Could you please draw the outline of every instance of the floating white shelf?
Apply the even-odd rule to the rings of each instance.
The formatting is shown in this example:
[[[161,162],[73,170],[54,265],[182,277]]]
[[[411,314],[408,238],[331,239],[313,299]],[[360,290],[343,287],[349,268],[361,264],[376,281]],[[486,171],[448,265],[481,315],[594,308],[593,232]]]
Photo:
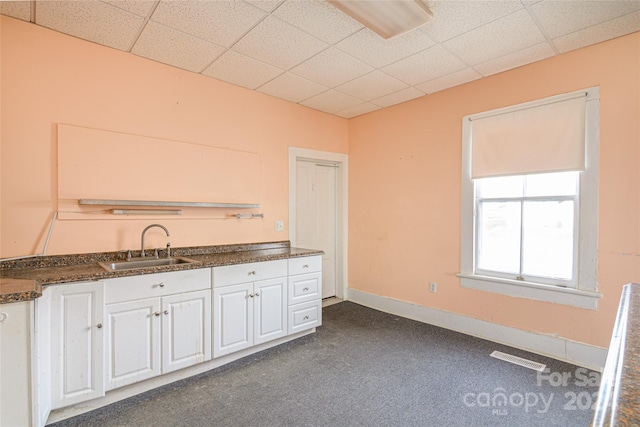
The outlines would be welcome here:
[[[238,203],[226,203],[204,202],[187,202],[165,201],[150,201],[128,200],[91,199],[79,199],[77,204],[81,205],[119,206],[155,207],[187,207],[210,208],[234,208],[245,209],[259,208],[260,204]]]

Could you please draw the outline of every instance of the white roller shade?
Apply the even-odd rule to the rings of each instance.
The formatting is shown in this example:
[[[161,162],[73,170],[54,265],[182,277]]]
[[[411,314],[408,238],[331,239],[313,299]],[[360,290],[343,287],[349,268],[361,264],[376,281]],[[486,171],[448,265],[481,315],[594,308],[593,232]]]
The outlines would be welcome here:
[[[547,104],[510,108],[503,112],[498,111],[471,119],[472,161],[472,178],[547,172],[584,170],[585,160],[585,115],[586,95],[563,100],[552,99]]]

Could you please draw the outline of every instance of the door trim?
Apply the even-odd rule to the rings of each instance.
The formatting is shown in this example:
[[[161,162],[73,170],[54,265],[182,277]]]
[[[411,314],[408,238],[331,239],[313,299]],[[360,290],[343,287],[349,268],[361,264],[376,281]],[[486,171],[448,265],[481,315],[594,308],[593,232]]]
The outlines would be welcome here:
[[[289,236],[292,246],[296,247],[296,185],[297,181],[296,164],[298,160],[312,160],[336,163],[336,205],[337,209],[336,228],[336,297],[344,300],[347,296],[348,270],[348,187],[348,155],[339,153],[327,152],[293,147],[289,147]]]

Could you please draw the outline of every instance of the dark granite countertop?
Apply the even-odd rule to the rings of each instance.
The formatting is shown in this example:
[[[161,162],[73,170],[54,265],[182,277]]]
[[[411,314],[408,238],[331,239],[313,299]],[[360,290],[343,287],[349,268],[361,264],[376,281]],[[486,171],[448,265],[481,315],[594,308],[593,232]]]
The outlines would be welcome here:
[[[42,295],[42,286],[73,282],[97,280],[163,272],[213,267],[218,266],[301,257],[322,254],[322,251],[310,249],[292,248],[289,241],[179,248],[172,249],[172,256],[183,256],[198,262],[193,264],[181,264],[148,268],[114,271],[107,271],[97,264],[100,262],[121,261],[125,259],[125,252],[113,252],[37,257],[20,260],[0,262],[0,303],[29,301]],[[134,257],[140,256],[140,251],[131,251]],[[163,256],[162,250],[159,256]]]
[[[598,396],[591,422],[591,426],[640,426],[640,357],[640,336],[636,332],[640,326],[640,284],[629,284],[624,286],[605,366],[603,373]]]

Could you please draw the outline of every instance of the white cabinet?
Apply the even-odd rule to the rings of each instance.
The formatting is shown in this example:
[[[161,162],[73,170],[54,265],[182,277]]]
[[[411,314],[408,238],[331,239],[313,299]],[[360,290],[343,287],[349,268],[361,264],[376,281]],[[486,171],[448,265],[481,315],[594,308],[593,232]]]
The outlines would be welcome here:
[[[287,335],[287,260],[278,260],[218,267],[213,268],[214,301],[213,305],[214,319],[214,337],[213,352],[215,358]]]
[[[159,318],[155,314],[160,312],[160,300],[156,298],[139,300],[106,305],[107,318],[105,331],[107,338],[106,389],[110,390],[125,385],[148,379],[161,373],[160,358],[160,336],[161,330]]]
[[[106,389],[109,390],[197,364],[211,359],[211,269],[197,269],[177,272],[162,273],[107,280],[105,285],[107,318],[105,331],[106,337]]]
[[[103,371],[104,363],[103,353],[104,285],[101,281],[54,286],[50,287],[51,297],[51,386],[52,392],[51,399],[52,409],[59,408],[103,396],[105,392]]]
[[[319,255],[307,257],[294,258],[288,259],[288,270],[289,274],[288,281],[288,334],[291,334],[316,327],[322,325],[322,257]]]

